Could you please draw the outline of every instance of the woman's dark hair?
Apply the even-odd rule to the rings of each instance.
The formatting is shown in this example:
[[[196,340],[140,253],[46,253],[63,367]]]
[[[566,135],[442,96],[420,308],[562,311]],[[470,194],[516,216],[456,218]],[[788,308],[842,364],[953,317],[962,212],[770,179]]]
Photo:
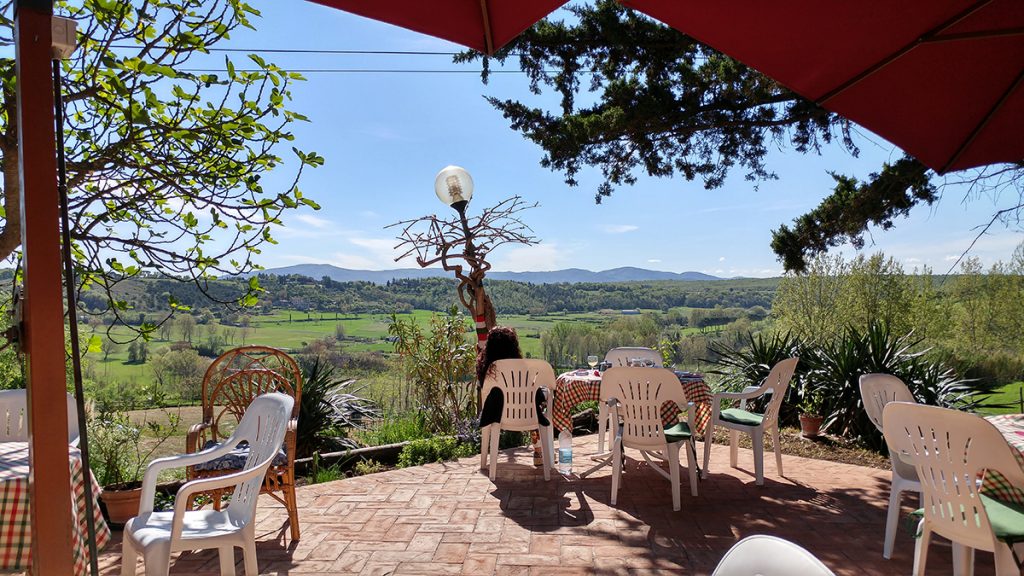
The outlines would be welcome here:
[[[495,361],[505,359],[518,359],[522,358],[516,331],[510,327],[496,326],[489,331],[488,336],[483,353],[478,357],[477,368],[478,386],[482,386],[491,366]]]

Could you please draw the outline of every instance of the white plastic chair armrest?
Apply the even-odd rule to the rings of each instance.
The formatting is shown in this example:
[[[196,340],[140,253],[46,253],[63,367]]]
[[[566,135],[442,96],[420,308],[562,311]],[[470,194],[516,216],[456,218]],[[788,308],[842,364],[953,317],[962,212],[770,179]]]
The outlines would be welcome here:
[[[252,478],[266,474],[266,469],[270,462],[272,457],[259,466],[221,476],[192,480],[182,485],[176,494],[171,529],[171,538],[172,542],[180,539],[183,526],[183,521],[189,499],[192,495],[239,484]]]
[[[774,390],[770,388],[765,388],[763,386],[748,386],[741,392],[725,392],[715,393],[712,400],[713,416],[717,417],[720,412],[721,400],[740,400],[740,409],[745,409],[746,405],[746,400],[763,396],[764,395],[772,394]]]
[[[158,475],[162,470],[185,467],[209,461],[231,452],[237,444],[229,442],[230,438],[222,443],[205,450],[191,454],[183,454],[170,456],[154,460],[148,464],[143,480],[142,491],[140,498],[139,515],[152,512]]]

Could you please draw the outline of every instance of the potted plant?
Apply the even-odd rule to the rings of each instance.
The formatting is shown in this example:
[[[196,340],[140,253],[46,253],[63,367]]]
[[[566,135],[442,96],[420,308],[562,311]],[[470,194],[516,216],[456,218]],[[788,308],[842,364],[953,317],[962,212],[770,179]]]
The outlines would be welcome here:
[[[90,465],[102,489],[101,500],[106,510],[108,521],[113,524],[123,524],[138,513],[142,477],[151,458],[164,442],[178,431],[180,416],[165,411],[168,423],[163,424],[149,420],[142,425],[133,423],[124,412],[101,413],[89,421]]]
[[[823,396],[819,390],[810,386],[804,386],[801,398],[799,419],[801,430],[801,436],[807,438],[818,437],[825,417],[821,414],[823,401]]]

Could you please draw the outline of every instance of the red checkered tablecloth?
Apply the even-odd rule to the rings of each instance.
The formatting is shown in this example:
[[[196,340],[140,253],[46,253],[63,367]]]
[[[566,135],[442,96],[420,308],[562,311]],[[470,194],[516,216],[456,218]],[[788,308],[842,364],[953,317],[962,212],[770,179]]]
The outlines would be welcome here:
[[[28,446],[27,442],[0,442],[0,570],[29,570],[31,563],[31,537],[28,488],[29,484],[29,467]],[[72,531],[72,541],[75,575],[84,576],[89,572],[89,551],[87,542],[88,528],[86,522],[85,493],[82,461],[79,449],[69,446],[69,463],[71,475],[71,493],[75,496],[71,514],[75,527]],[[92,483],[94,520],[96,532],[97,549],[101,549],[110,539],[110,531],[102,516],[97,500],[101,491],[94,479]]]
[[[562,374],[557,379],[552,410],[552,419],[554,427],[559,430],[572,430],[572,411],[575,406],[584,401],[600,400],[601,377],[592,373],[584,375],[574,371]],[[711,416],[711,402],[713,397],[708,387],[701,378],[679,377],[687,399],[695,405],[695,425],[697,434],[702,434]],[[663,424],[667,427],[677,424],[679,409],[672,402],[666,402],[661,409]]]
[[[1024,414],[1006,414],[986,417],[1003,435],[1006,440],[1014,450],[1014,454],[1019,464],[1024,468]],[[1024,487],[1013,486],[1003,475],[998,472],[990,470],[986,472],[981,489],[984,492],[998,499],[1015,503],[1024,506]]]

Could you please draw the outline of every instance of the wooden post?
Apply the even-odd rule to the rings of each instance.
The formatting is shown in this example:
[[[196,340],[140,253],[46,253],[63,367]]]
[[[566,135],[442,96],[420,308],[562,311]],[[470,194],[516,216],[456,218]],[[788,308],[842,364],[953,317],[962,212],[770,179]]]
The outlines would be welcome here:
[[[30,492],[33,574],[47,576],[64,576],[73,573],[71,497],[67,440],[68,434],[63,311],[55,137],[51,67],[51,30],[52,4],[48,1],[19,0],[16,7],[15,30],[18,115],[19,166],[21,193],[22,243],[25,287],[23,348],[26,364],[31,475]]]

